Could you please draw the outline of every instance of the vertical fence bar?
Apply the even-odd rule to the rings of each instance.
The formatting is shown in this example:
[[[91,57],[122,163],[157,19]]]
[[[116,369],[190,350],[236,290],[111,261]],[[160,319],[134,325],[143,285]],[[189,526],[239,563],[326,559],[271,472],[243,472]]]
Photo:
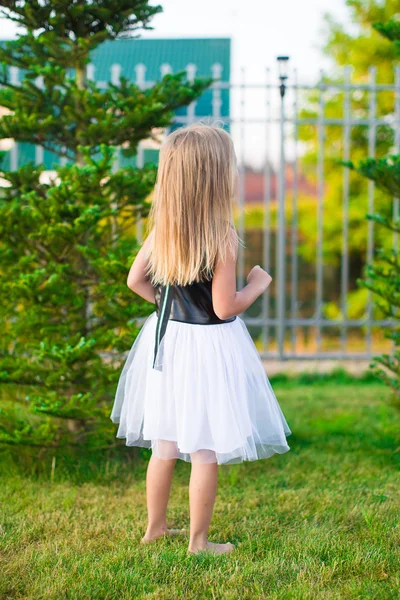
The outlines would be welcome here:
[[[277,278],[277,297],[276,301],[277,307],[277,329],[278,353],[281,360],[284,358],[284,353],[286,310],[286,254],[285,250],[286,234],[285,203],[286,158],[285,153],[285,96],[281,92],[280,133],[280,150],[279,173],[278,212],[278,228],[276,252]]]
[[[395,69],[395,141],[394,139],[395,147],[395,152],[398,153],[400,152],[400,68],[398,65]],[[400,214],[399,207],[399,198],[395,198],[393,204],[393,220],[396,222],[399,218]],[[397,251],[399,242],[398,237],[398,232],[393,232],[393,248]]]
[[[9,69],[9,77],[10,83],[14,86],[19,86],[19,68],[14,66],[10,66]]]
[[[117,241],[117,237],[119,232],[118,229],[117,202],[113,202],[112,206],[114,213],[111,218],[111,235],[114,246]],[[121,77],[122,69],[121,65],[117,63],[113,63],[110,68],[110,81],[112,85],[119,86]],[[119,146],[115,148],[112,166],[112,171],[113,173],[117,172],[120,167],[121,159],[121,149]],[[94,65],[87,65],[87,75],[89,74],[93,79],[95,70]]]
[[[368,153],[369,157],[375,157],[376,141],[376,67],[371,67],[369,71],[369,118],[368,141]],[[372,352],[372,325],[373,315],[372,292],[368,289],[367,304],[367,318],[366,341],[366,348],[369,356]],[[371,264],[373,259],[374,251],[374,222],[368,219],[367,226],[367,255],[366,260],[367,264]],[[368,182],[368,214],[372,214],[374,210],[374,193],[375,189],[374,182],[370,180]]]
[[[196,105],[196,101],[192,101],[187,109],[187,125],[194,123],[195,119]],[[193,83],[196,75],[197,67],[194,63],[190,63],[186,66],[186,70],[188,82]]]
[[[19,152],[18,147],[18,143],[13,139],[12,145],[10,149],[10,170],[15,172],[18,168],[18,154]],[[10,83],[15,86],[19,86],[19,67],[9,66],[9,73]]]
[[[219,119],[221,115],[221,108],[222,104],[221,93],[221,84],[220,80],[222,75],[223,68],[220,63],[214,63],[211,68],[212,76],[216,81],[212,84],[212,113],[213,119]]]
[[[347,304],[349,271],[349,254],[348,245],[349,223],[349,199],[350,177],[349,169],[343,166],[343,225],[342,244],[341,293],[341,311],[342,315],[341,338],[341,349],[344,354],[347,350]],[[348,162],[350,158],[351,126],[350,122],[351,116],[351,66],[346,66],[345,71],[344,111],[343,146],[343,159]]]
[[[147,68],[143,63],[138,63],[135,67],[136,85],[142,90],[146,89],[146,74]],[[144,164],[144,149],[143,145],[140,141],[137,148],[136,161],[136,165],[139,169],[143,168]],[[143,244],[143,220],[139,215],[136,220],[136,237],[139,244]]]
[[[64,166],[67,164],[68,160],[66,155],[67,151],[67,148],[64,146],[62,146],[61,149],[62,154],[59,158],[59,162],[60,166]],[[89,74],[91,70],[91,76],[92,74],[94,78],[94,66],[93,69],[89,69]],[[86,74],[87,76],[87,72],[86,70]],[[99,85],[99,83],[96,84]]]
[[[112,64],[110,69],[111,71],[111,81],[112,85],[118,86],[120,83],[121,74],[122,70],[122,66],[118,63],[113,63],[115,64]]]
[[[35,165],[39,165],[43,164],[44,160],[44,150],[42,146],[38,145],[36,145],[35,148]]]
[[[298,193],[298,102],[298,89],[297,68],[294,71],[294,94],[293,107],[294,129],[294,150],[293,173],[292,200],[291,249],[291,318],[292,322],[291,329],[291,342],[293,355],[296,353],[296,331],[295,320],[297,317],[297,306],[298,302],[297,298],[298,284]]]
[[[271,172],[270,149],[271,101],[271,84],[270,69],[266,70],[266,110],[265,133],[265,145],[266,149],[264,169],[264,196],[263,200],[264,206],[263,239],[263,268],[269,272],[271,260],[270,252],[271,244],[271,224],[270,220],[271,200]],[[266,352],[269,338],[269,326],[267,322],[269,316],[270,294],[270,288],[262,295],[262,338],[263,352]]]
[[[35,145],[35,165],[40,165],[44,163],[44,150],[42,146],[40,145]],[[38,88],[42,90],[44,89],[44,80],[43,76],[38,76],[35,81],[35,83]]]
[[[240,109],[239,122],[240,130],[239,134],[240,138],[240,150],[239,173],[239,215],[238,226],[240,239],[244,242],[245,234],[245,70],[242,66],[241,71],[240,100]],[[238,256],[238,283],[240,290],[244,284],[244,247],[239,243]]]
[[[42,146],[40,145],[35,145],[35,165],[39,165],[44,163],[44,150]],[[37,87],[42,90],[44,89],[44,80],[43,76],[40,76],[36,78],[35,82]]]
[[[160,67],[160,73],[162,78],[166,76],[167,75],[172,73],[172,66],[168,63],[162,63]],[[164,136],[167,136],[170,132],[171,131],[171,127],[169,126],[164,129]]]
[[[323,276],[324,272],[323,257],[323,231],[324,209],[324,149],[325,136],[324,127],[325,104],[324,93],[324,74],[322,70],[320,73],[319,94],[318,121],[317,127],[318,129],[318,147],[317,170],[317,230],[316,253],[316,335],[317,354],[321,351],[322,337],[321,326],[323,299]]]
[[[396,154],[400,153],[400,67],[396,65],[395,72],[395,89],[394,93],[395,101],[395,137],[394,141]],[[398,197],[393,199],[393,219],[394,223],[398,223],[400,215],[399,199]],[[399,235],[397,231],[393,231],[393,249],[397,251],[399,246]],[[396,348],[396,343],[393,339],[390,351],[395,352]],[[398,309],[394,309],[396,316],[398,313]]]
[[[161,63],[160,70],[161,76],[164,77],[168,74],[172,73],[172,68],[170,64],[168,63],[163,63],[162,65]]]
[[[61,155],[59,161],[61,166],[62,166],[66,165],[68,161],[67,162],[67,157],[65,155]],[[62,147],[62,151],[64,154],[67,150],[65,146]]]
[[[115,63],[111,65],[110,73],[111,77],[111,83],[114,85],[119,86],[121,77],[122,69],[121,64]],[[121,148],[117,147],[115,150],[112,171],[115,172],[120,168],[121,162]],[[139,68],[145,65],[136,65],[135,72],[135,80],[138,85],[140,85],[140,82],[145,75],[145,70]],[[91,74],[94,75],[94,65],[93,69]]]
[[[112,171],[115,172],[120,168],[121,160],[121,149],[119,146],[115,148],[114,161],[113,159]]]
[[[120,84],[120,80],[122,68],[119,64],[113,64],[111,67],[111,83],[118,86]],[[121,165],[121,149],[118,145],[115,150],[112,168],[112,172],[118,171]],[[93,67],[91,75],[94,75],[94,67]],[[136,70],[136,80],[138,76],[138,72]]]
[[[10,170],[15,172],[18,168],[18,143],[13,140],[10,150]]]
[[[139,169],[142,169],[144,166],[144,148],[143,143],[139,142],[137,150],[136,164]],[[144,227],[143,218],[139,217],[136,222],[136,235],[138,243],[141,244],[143,243],[143,233]]]
[[[92,63],[88,63],[86,67],[86,79],[89,81],[94,82],[95,80],[95,65]]]

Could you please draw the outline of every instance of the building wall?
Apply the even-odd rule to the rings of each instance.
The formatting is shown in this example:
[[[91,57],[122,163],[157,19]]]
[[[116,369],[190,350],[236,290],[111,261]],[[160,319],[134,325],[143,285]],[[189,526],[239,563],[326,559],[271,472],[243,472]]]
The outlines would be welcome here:
[[[231,42],[229,38],[214,39],[124,39],[105,42],[92,53],[90,63],[87,68],[87,77],[97,82],[100,88],[107,86],[110,81],[116,85],[122,76],[144,89],[151,86],[166,74],[185,71],[189,80],[195,77],[209,77],[218,78],[225,83],[230,81],[230,60]],[[186,107],[176,111],[178,126],[186,121],[196,120],[206,117],[229,117],[230,111],[229,89],[222,89],[219,94],[219,103],[216,107],[212,90],[207,90],[190,108]],[[48,151],[43,151],[43,159],[32,144],[17,143],[17,168],[29,162],[43,162],[48,170],[58,164],[59,159],[55,154]],[[141,164],[148,162],[157,162],[158,152],[155,145],[144,141],[138,159],[121,157],[121,166]],[[3,163],[3,169],[9,170],[12,164],[10,151],[8,151]],[[13,71],[8,74],[15,81],[23,79],[23,71]]]

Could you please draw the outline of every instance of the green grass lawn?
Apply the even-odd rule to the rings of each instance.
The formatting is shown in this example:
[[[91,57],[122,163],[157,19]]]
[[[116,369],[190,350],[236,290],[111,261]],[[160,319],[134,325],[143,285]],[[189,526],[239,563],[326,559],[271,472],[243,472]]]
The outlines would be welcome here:
[[[293,432],[289,439],[291,452],[253,463],[221,467],[218,493],[210,535],[212,541],[232,541],[237,547],[232,554],[224,556],[187,555],[187,537],[164,539],[144,547],[138,544],[146,526],[145,484],[146,450],[137,458],[135,449],[122,447],[123,460],[118,456],[86,457],[69,461],[59,459],[51,470],[51,457],[32,457],[25,467],[12,463],[3,453],[0,529],[0,598],[34,600],[126,600],[225,599],[229,600],[282,599],[400,599],[400,569],[399,412],[391,406],[387,389],[378,384],[319,382],[301,383],[280,381],[273,386]],[[170,503],[169,524],[175,527],[188,527],[188,483],[190,465],[178,461]]]

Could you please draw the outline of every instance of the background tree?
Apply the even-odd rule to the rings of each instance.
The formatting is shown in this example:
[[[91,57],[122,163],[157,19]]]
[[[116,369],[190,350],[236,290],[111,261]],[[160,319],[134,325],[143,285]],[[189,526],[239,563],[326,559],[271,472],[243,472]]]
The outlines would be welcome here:
[[[86,78],[86,68],[92,51],[102,42],[149,28],[150,19],[162,9],[158,6],[150,6],[147,0],[32,0],[28,2],[7,0],[0,3],[6,16],[24,27],[25,33],[0,49],[1,76],[0,104],[11,111],[0,119],[0,137],[39,145],[62,160],[56,166],[56,177],[48,183],[43,178],[44,165],[28,164],[13,172],[4,170],[1,174],[7,183],[0,201],[0,315],[3,326],[0,351],[0,377],[4,398],[0,415],[0,441],[13,444],[56,445],[84,443],[95,445],[107,443],[116,436],[109,418],[112,397],[121,362],[120,352],[128,349],[137,333],[137,319],[148,314],[153,307],[131,294],[126,285],[127,272],[137,249],[133,224],[148,211],[147,199],[155,181],[155,165],[148,165],[141,169],[129,167],[115,171],[113,154],[117,146],[127,157],[135,154],[140,140],[153,136],[153,129],[169,126],[176,108],[190,104],[210,84],[210,80],[196,80],[189,84],[184,73],[168,75],[145,92],[125,79],[102,90]],[[23,78],[19,85],[11,84],[8,74],[10,65],[22,68]],[[27,417],[25,403],[37,417]]]
[[[392,155],[377,160],[370,158],[360,162],[356,168],[352,162],[349,166],[365,177],[375,182],[378,187],[385,192],[386,206],[384,212],[368,215],[369,219],[373,221],[382,229],[386,243],[378,250],[376,260],[365,269],[365,279],[360,281],[361,285],[373,292],[376,303],[384,316],[394,325],[386,329],[385,336],[393,342],[393,353],[376,357],[372,365],[373,370],[378,377],[391,387],[398,402],[400,401],[400,321],[399,317],[400,303],[400,253],[398,247],[398,239],[400,235],[400,217],[393,212],[393,198],[400,198],[400,155]],[[384,24],[380,23],[375,25],[375,29],[392,42],[397,56],[400,56],[400,23],[392,20]]]
[[[343,66],[352,66],[351,80],[361,84],[370,81],[370,67],[376,67],[376,83],[393,83],[396,52],[395,46],[372,27],[372,23],[387,21],[399,13],[399,4],[397,0],[378,1],[346,0],[349,11],[349,29],[329,16],[325,16],[326,30],[326,42],[323,48],[324,54],[332,60],[332,66],[324,81],[344,82]],[[343,158],[343,128],[334,125],[326,126],[324,177],[325,181],[324,206],[324,263],[339,267],[341,262],[343,219],[342,209],[343,199],[343,168],[340,163]],[[349,225],[351,233],[349,237],[350,273],[353,291],[349,298],[348,315],[351,319],[362,317],[365,311],[367,295],[355,289],[355,280],[361,273],[367,256],[367,227],[365,221],[368,205],[365,180],[354,171],[350,176],[349,203]],[[302,160],[302,167],[309,180],[316,180],[316,170],[318,146],[318,134],[315,126],[301,126],[300,136],[306,147],[306,152]],[[310,211],[308,205],[300,210],[300,228],[303,240],[302,253],[307,260],[313,261],[315,257],[315,245],[317,228],[316,211]],[[360,161],[368,152],[368,126],[351,126],[351,160]],[[389,153],[394,141],[394,130],[388,125],[378,125],[376,132],[376,156],[381,157]],[[368,119],[370,97],[367,91],[358,90],[351,94],[351,113],[353,117]],[[324,92],[326,118],[343,118],[344,93]],[[379,92],[376,97],[376,117],[383,119],[394,112],[394,92]],[[314,118],[318,116],[318,93],[311,93],[303,98],[306,107],[300,116]],[[383,215],[388,206],[385,195],[378,186],[375,195],[375,206]],[[375,241],[379,246],[385,243],[385,233],[378,228],[375,232]],[[340,307],[332,305],[327,307],[332,318],[340,318]]]

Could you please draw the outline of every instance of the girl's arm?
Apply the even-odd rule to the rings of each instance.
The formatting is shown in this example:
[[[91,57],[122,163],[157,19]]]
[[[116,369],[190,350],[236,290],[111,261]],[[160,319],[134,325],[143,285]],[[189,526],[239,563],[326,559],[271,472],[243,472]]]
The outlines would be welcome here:
[[[267,288],[272,280],[271,276],[258,265],[251,270],[247,277],[247,285],[240,291],[236,291],[236,274],[237,248],[235,257],[228,255],[224,263],[218,258],[213,276],[212,289],[213,308],[216,314],[219,318],[224,320],[237,315],[245,311]]]
[[[145,271],[148,263],[148,255],[151,235],[149,235],[138,253],[132,265],[128,275],[127,282],[128,287],[134,292],[149,302],[155,303],[154,288],[150,280]]]

